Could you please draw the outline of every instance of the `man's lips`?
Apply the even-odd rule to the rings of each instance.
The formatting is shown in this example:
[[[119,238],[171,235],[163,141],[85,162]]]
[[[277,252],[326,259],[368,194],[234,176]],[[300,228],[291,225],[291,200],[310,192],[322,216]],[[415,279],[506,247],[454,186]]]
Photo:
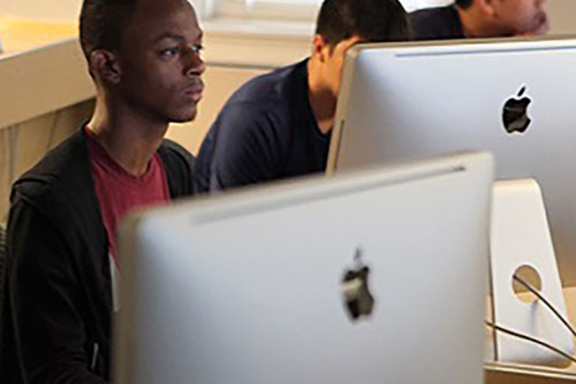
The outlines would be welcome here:
[[[204,86],[202,82],[198,82],[184,91],[185,95],[193,100],[193,102],[198,103],[202,97],[204,88]]]

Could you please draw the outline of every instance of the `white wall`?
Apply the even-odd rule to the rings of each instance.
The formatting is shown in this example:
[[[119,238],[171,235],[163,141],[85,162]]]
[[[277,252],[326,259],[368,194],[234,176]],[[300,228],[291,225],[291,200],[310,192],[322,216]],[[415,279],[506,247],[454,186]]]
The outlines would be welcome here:
[[[550,19],[550,34],[576,34],[576,0],[548,0],[547,3],[548,14]]]
[[[5,15],[36,20],[67,22],[77,22],[82,0],[0,0],[0,17]],[[576,33],[576,22],[574,22],[576,15],[576,0],[548,0],[547,5],[551,21],[551,32],[555,34],[568,33]],[[443,5],[453,2],[454,0],[401,0],[409,9]],[[194,6],[198,14],[203,17],[213,14],[215,0],[189,0]]]
[[[453,0],[400,0],[400,1],[407,11],[410,12],[418,9],[434,7],[442,6],[450,4],[454,2]]]
[[[82,2],[81,0],[0,0],[0,13],[9,16],[34,20],[65,22],[72,22],[77,20]]]
[[[61,22],[77,22],[82,4],[82,0],[0,0],[0,16],[9,16],[34,20]],[[206,12],[211,12],[213,0],[189,0],[194,6],[199,16],[206,15]]]

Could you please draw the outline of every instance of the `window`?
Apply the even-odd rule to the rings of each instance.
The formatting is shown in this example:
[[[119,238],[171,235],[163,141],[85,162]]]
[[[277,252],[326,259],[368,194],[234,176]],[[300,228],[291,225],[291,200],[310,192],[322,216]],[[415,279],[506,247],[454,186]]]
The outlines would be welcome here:
[[[218,17],[242,17],[264,19],[273,19],[314,20],[322,0],[219,0],[217,6],[216,11]]]
[[[213,0],[217,2],[215,9],[216,16],[220,17],[270,19],[314,20],[315,19],[322,0]],[[444,5],[452,2],[452,0],[399,0],[408,12],[418,9],[429,7]]]

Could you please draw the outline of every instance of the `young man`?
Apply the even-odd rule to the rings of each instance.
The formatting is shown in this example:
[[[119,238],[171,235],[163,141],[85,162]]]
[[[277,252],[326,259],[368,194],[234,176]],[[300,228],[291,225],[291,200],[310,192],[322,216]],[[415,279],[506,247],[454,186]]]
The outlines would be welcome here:
[[[116,302],[114,287],[117,271],[116,228],[128,210],[150,204],[165,204],[172,199],[192,193],[192,156],[180,146],[162,139],[171,121],[181,122],[193,119],[203,90],[201,78],[205,68],[200,56],[202,34],[193,9],[187,0],[84,0],[80,22],[80,39],[97,91],[97,106],[92,120],[78,132],[51,152],[13,185],[7,242],[9,269],[9,322],[2,344],[6,349],[2,383],[55,384],[101,384],[110,379],[111,321]]]
[[[409,19],[414,40],[432,40],[445,39],[502,37],[524,35],[540,35],[546,33],[548,26],[545,8],[545,0],[456,0],[454,4],[447,6],[420,10],[410,14]]]
[[[313,40],[311,57],[301,62],[254,79],[247,83],[230,98],[212,126],[201,147],[194,169],[194,187],[196,192],[214,191],[256,183],[304,175],[325,170],[343,63],[347,50],[356,42],[403,40],[407,38],[407,24],[405,11],[397,0],[325,0],[321,7]]]

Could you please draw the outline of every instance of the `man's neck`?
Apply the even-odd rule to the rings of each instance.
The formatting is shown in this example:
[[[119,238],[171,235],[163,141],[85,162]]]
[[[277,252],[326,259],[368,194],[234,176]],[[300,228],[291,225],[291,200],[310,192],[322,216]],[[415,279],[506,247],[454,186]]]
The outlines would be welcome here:
[[[140,176],[147,172],[150,161],[160,145],[168,127],[167,123],[152,124],[141,116],[129,111],[115,111],[111,108],[107,108],[102,102],[97,102],[96,110],[92,119],[88,124],[88,128],[94,133],[97,139],[107,152],[109,156],[131,174],[135,176]]]
[[[308,68],[309,101],[319,129],[323,134],[327,134],[333,129],[336,106],[336,99],[331,92],[321,81],[316,70],[314,62],[310,59],[307,64]]]

